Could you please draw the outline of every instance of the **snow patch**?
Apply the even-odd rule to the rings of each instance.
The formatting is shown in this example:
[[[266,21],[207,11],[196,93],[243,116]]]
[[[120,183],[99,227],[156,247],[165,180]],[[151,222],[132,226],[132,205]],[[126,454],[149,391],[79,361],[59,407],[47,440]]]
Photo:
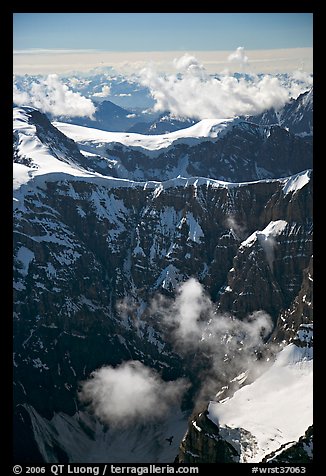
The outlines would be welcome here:
[[[290,177],[285,181],[283,188],[283,192],[285,195],[289,193],[295,193],[309,183],[312,171],[310,170],[306,170]]]
[[[224,135],[232,124],[241,120],[237,118],[235,119],[205,119],[187,128],[161,135],[144,135],[135,133],[111,132],[60,122],[53,122],[53,125],[67,136],[77,142],[91,144],[101,142],[102,145],[112,143],[118,143],[128,147],[145,149],[148,151],[157,151],[171,146],[174,142],[190,144],[194,144],[204,139],[208,140],[215,139]]]
[[[187,212],[186,218],[189,229],[188,240],[190,240],[197,243],[200,243],[202,238],[204,237],[204,234],[199,224],[191,212]]]
[[[312,423],[313,419],[313,371],[312,348],[298,347],[291,343],[280,352],[272,366],[253,383],[243,387],[235,393],[233,397],[223,403],[210,402],[208,409],[209,413],[208,417],[221,428],[229,428],[237,430],[242,428],[251,433],[256,442],[257,447],[251,456],[247,454],[245,462],[259,462],[268,454],[276,450],[282,445],[298,440]],[[243,446],[241,451],[245,452]]]
[[[182,279],[180,275],[179,271],[174,265],[170,264],[160,273],[160,275],[155,284],[155,288],[159,288],[161,285],[164,289],[168,290],[175,289],[178,284]]]

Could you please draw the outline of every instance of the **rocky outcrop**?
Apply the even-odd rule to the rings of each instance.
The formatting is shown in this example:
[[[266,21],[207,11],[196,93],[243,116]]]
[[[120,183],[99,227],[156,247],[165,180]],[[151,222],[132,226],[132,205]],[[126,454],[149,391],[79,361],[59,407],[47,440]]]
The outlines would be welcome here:
[[[265,457],[262,462],[275,463],[292,463],[296,464],[301,463],[308,463],[312,462],[313,458],[313,426],[310,426],[302,437],[300,437],[298,442],[291,443],[285,446],[287,448],[282,448]]]
[[[239,455],[234,446],[227,441],[220,435],[218,427],[211,422],[207,417],[207,411],[203,411],[196,416],[189,424],[189,429],[181,443],[177,463],[233,463],[239,461]]]
[[[295,337],[297,332],[300,327],[309,331],[309,327],[313,321],[313,257],[311,256],[308,266],[304,270],[301,288],[290,307],[281,312],[277,321],[275,328],[271,337],[272,342],[292,341]]]
[[[221,401],[221,395],[218,396],[218,402],[210,402],[208,409],[192,417],[179,449],[178,461],[188,463],[199,463],[203,462],[216,463],[236,462],[241,463],[262,463],[266,462],[277,463],[298,463],[311,461],[313,449],[312,428],[311,426],[302,438],[297,433],[305,430],[301,428],[312,418],[312,388],[306,388],[312,386],[312,352],[311,345],[312,327],[300,325],[294,344],[286,347],[281,353],[291,356],[284,368],[284,359],[285,355],[281,356],[282,363],[278,365],[277,360],[257,379],[249,385],[243,387],[233,395],[226,393],[227,397]],[[278,381],[282,381],[284,377],[288,380],[287,391],[291,393],[291,402],[286,402],[284,395],[280,404],[274,401],[283,394]],[[288,426],[293,419],[292,411],[302,427],[295,430],[298,440],[293,442],[293,427],[290,432]],[[291,418],[284,424],[283,419],[288,417],[284,412],[285,407]],[[305,403],[296,406],[295,399],[303,399]],[[306,411],[309,407],[310,417],[307,421]],[[307,392],[311,395],[308,399],[303,395]],[[276,392],[275,396],[271,399],[272,392]],[[275,416],[270,419],[271,411]],[[223,411],[224,404],[228,409]],[[301,379],[305,379],[303,383],[299,383]],[[293,381],[291,375],[296,375]],[[254,415],[256,407],[258,414]],[[234,424],[238,421],[243,424]],[[251,382],[246,381],[245,385]]]

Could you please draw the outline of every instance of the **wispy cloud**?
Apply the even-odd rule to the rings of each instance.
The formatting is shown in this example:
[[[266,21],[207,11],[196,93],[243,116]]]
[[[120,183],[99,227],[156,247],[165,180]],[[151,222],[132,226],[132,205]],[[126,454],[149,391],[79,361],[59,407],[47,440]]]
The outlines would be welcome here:
[[[196,397],[196,406],[205,404],[214,397],[218,389],[244,371],[256,375],[264,369],[266,364],[264,360],[259,360],[258,354],[264,349],[266,336],[272,331],[272,319],[263,311],[258,311],[251,314],[245,319],[241,321],[230,315],[218,313],[214,304],[200,283],[195,278],[190,278],[177,289],[175,299],[158,294],[153,299],[146,314],[150,320],[157,322],[163,337],[184,360],[190,380],[182,379],[167,382],[162,379],[159,373],[138,361],[127,361],[116,367],[107,366],[92,372],[91,378],[81,383],[80,400],[102,421],[112,426],[126,427],[164,418],[173,405],[179,405],[182,397],[192,384]],[[137,306],[131,299],[129,303],[125,299],[117,309],[123,320],[126,314],[137,313]],[[139,323],[136,318],[134,324],[137,331]]]

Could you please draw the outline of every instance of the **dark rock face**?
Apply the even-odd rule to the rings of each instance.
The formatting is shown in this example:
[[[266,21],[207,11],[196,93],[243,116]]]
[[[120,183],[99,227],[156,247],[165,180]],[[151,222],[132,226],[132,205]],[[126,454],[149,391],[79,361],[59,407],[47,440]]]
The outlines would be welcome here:
[[[181,443],[178,458],[178,463],[231,463],[238,462],[239,458],[239,455],[235,448],[222,437],[219,433],[218,427],[211,422],[206,416],[206,412],[201,412],[189,425],[189,429],[185,437]]]

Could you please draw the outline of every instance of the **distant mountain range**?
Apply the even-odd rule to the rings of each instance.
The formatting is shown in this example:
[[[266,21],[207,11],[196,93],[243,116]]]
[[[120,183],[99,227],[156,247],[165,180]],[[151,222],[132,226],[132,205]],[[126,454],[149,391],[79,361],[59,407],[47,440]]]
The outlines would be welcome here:
[[[164,113],[156,113],[148,111],[140,113],[125,109],[108,100],[96,104],[96,111],[93,119],[87,118],[64,118],[64,122],[112,132],[123,132],[138,133],[148,135],[155,135],[164,134],[187,128],[200,121],[193,118],[185,118],[181,119],[173,116],[168,111]],[[259,115],[249,116],[241,117],[248,122],[252,122],[259,125],[277,125],[283,127],[293,134],[308,138],[313,136],[313,87],[310,90],[298,96],[298,98],[292,100],[279,110],[272,108]],[[51,120],[62,120],[57,117],[52,117]]]

